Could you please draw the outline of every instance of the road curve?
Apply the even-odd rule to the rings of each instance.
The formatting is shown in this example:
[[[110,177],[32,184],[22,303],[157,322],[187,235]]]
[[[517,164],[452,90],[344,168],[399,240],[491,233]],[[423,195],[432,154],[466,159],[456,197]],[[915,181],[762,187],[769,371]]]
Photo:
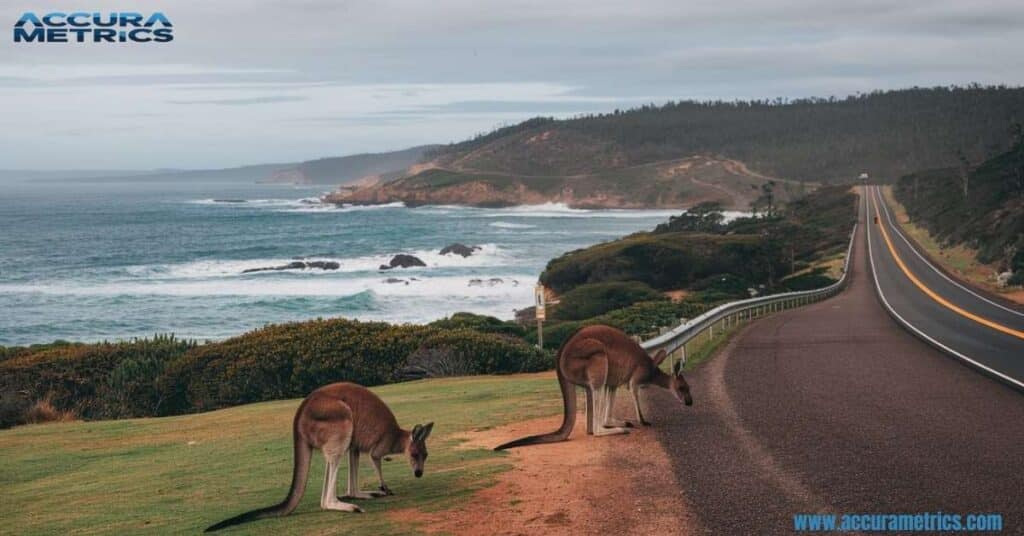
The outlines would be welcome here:
[[[766,317],[744,328],[723,352],[689,376],[696,404],[686,409],[657,388],[646,393],[658,438],[670,454],[681,492],[702,530],[714,534],[791,534],[793,513],[999,512],[1004,515],[1006,533],[1024,532],[1024,502],[1019,499],[1024,480],[1024,395],[1004,383],[973,371],[900,327],[886,312],[875,293],[867,252],[865,206],[862,202],[848,289],[833,299]]]
[[[971,366],[1024,390],[1024,314],[995,302],[947,277],[914,249],[899,229],[878,188],[871,186],[865,200],[871,221],[868,234],[869,256],[879,294],[899,322],[907,324],[907,328]]]

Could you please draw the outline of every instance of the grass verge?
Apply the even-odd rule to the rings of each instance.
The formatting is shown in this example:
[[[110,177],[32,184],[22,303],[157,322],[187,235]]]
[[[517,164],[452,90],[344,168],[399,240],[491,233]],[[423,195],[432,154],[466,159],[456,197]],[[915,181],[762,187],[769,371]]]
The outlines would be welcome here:
[[[924,249],[927,256],[931,260],[938,263],[947,270],[971,282],[989,290],[997,292],[1001,290],[993,284],[992,277],[996,270],[991,266],[978,262],[976,251],[961,244],[949,247],[945,247],[938,243],[926,229],[915,224],[910,221],[904,206],[895,199],[891,186],[883,186],[882,190],[883,196],[893,214],[895,221],[902,231]]]
[[[288,491],[292,466],[291,424],[299,399],[247,405],[208,413],[163,418],[29,425],[0,432],[0,486],[4,490],[0,513],[5,529],[24,535],[73,532],[77,534],[166,533],[197,533],[207,526],[232,515],[280,501]],[[421,381],[383,386],[373,389],[389,404],[403,426],[429,421],[436,421],[425,478],[416,480],[402,455],[385,464],[385,478],[397,495],[383,499],[354,501],[367,511],[363,515],[321,511],[318,506],[324,466],[321,455],[315,455],[304,499],[292,516],[255,522],[233,532],[249,534],[322,534],[342,531],[348,534],[414,534],[414,526],[396,526],[382,514],[388,510],[415,507],[428,510],[442,510],[456,505],[474,491],[491,484],[496,474],[508,469],[503,454],[484,449],[456,449],[461,434],[520,420],[556,414],[562,409],[557,385],[549,373],[506,376],[485,376]],[[371,465],[366,460],[359,471],[363,487],[376,486]],[[343,467],[338,480],[343,484],[347,468]]]

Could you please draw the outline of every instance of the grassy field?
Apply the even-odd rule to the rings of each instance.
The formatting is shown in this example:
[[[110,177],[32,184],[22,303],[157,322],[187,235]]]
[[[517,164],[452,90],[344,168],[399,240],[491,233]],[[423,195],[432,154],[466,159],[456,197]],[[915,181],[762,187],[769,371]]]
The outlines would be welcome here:
[[[31,425],[0,432],[1,534],[48,534],[197,533],[209,525],[237,513],[279,502],[288,491],[292,466],[291,421],[299,400],[288,400],[242,406],[208,413],[165,418]],[[435,420],[425,478],[415,480],[403,455],[384,465],[385,477],[396,496],[355,502],[366,510],[365,515],[320,511],[319,496],[323,478],[323,458],[316,453],[304,500],[291,516],[252,523],[233,532],[249,534],[416,534],[416,526],[395,526],[382,514],[389,510],[414,507],[438,511],[456,505],[470,493],[493,482],[494,476],[509,467],[502,454],[485,449],[456,449],[461,434],[518,420],[556,414],[562,405],[553,374],[507,375],[420,381],[379,387],[374,389],[390,406],[403,426]],[[365,460],[359,473],[365,489],[376,485],[371,464]],[[342,468],[338,484],[343,486],[347,468]]]

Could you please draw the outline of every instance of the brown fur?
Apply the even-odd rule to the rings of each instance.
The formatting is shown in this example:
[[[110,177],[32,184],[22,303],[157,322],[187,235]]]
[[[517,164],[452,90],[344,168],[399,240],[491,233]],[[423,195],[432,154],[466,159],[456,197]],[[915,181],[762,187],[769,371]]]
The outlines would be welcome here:
[[[205,530],[210,532],[234,525],[262,518],[287,515],[293,511],[304,493],[312,452],[315,448],[323,453],[327,466],[321,501],[321,508],[353,512],[363,512],[358,506],[343,502],[335,495],[337,470],[343,455],[349,455],[348,493],[345,498],[357,498],[368,499],[392,494],[384,482],[380,464],[385,455],[400,453],[406,453],[416,477],[421,477],[427,454],[425,441],[431,432],[433,424],[417,425],[410,431],[401,428],[388,406],[376,395],[364,387],[351,383],[334,383],[315,390],[300,404],[293,422],[294,460],[292,485],[286,499],[277,505],[248,512],[213,525]],[[369,454],[373,462],[380,482],[379,490],[370,492],[358,492],[358,462],[361,453]]]
[[[499,446],[494,450],[501,450],[513,447],[567,440],[574,425],[576,411],[575,386],[584,387],[587,403],[588,433],[598,435],[623,432],[631,423],[625,422],[620,425],[613,423],[607,418],[617,389],[625,385],[632,392],[638,421],[644,425],[648,424],[641,412],[638,396],[639,389],[648,385],[655,385],[669,390],[688,406],[692,404],[689,387],[677,366],[671,375],[660,370],[659,366],[666,356],[663,350],[651,358],[638,343],[620,330],[604,325],[582,327],[563,344],[558,353],[557,374],[563,397],[564,410],[563,423],[558,431],[519,439]]]

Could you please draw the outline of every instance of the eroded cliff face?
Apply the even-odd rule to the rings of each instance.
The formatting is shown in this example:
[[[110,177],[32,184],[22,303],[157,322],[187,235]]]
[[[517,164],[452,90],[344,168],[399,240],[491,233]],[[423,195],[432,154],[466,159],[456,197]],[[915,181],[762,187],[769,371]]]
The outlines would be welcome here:
[[[523,184],[518,184],[513,188],[500,188],[483,181],[472,181],[456,185],[427,189],[409,189],[388,186],[364,188],[354,191],[336,192],[325,196],[324,201],[341,204],[382,204],[394,202],[402,202],[409,206],[450,204],[483,207],[495,207],[552,203],[563,203],[571,207],[584,208],[642,208],[649,205],[630,201],[618,195],[599,194],[595,195],[579,196],[570,188],[563,189],[554,194],[536,191]]]
[[[433,165],[394,182],[370,184],[360,188],[345,188],[324,197],[325,202],[344,204],[379,204],[402,202],[409,206],[449,204],[483,207],[563,203],[571,207],[600,209],[681,208],[705,201],[719,201],[728,209],[748,210],[762,183],[770,178],[749,171],[741,162],[698,156],[659,163],[607,171],[599,174],[564,176],[514,176],[468,170],[445,169]],[[788,199],[787,185],[781,183],[776,189],[777,199]]]

